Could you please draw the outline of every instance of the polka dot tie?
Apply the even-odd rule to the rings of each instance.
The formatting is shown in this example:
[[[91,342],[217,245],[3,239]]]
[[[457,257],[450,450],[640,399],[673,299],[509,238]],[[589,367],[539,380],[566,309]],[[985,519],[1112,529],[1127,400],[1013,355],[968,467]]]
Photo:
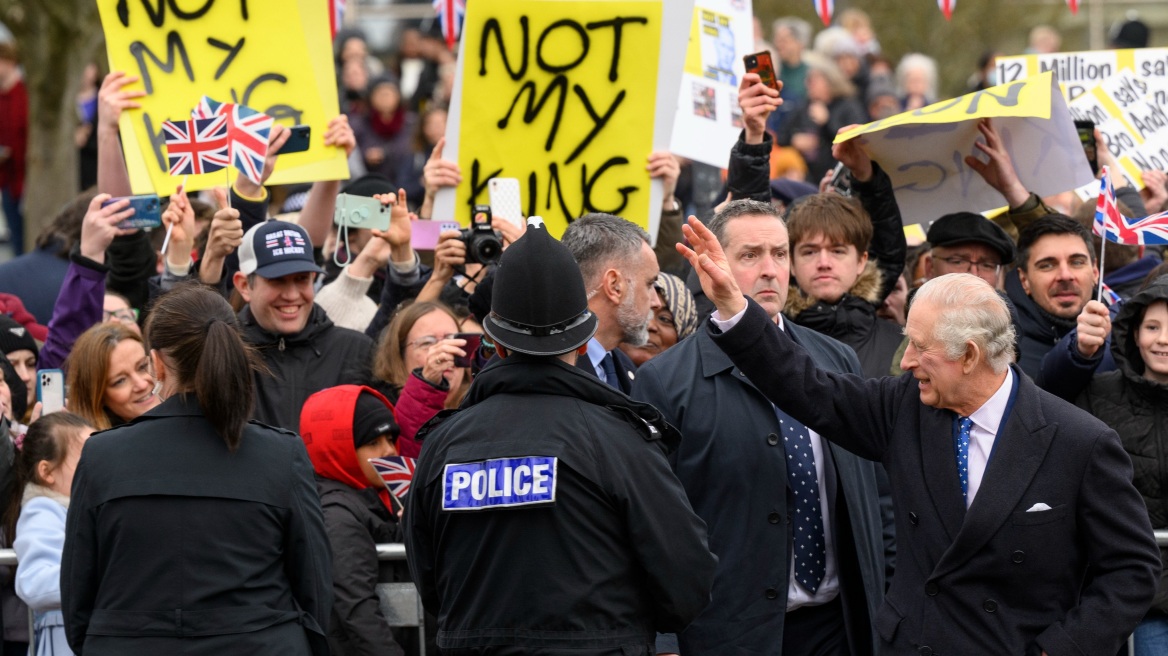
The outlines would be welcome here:
[[[967,417],[957,417],[957,426],[956,461],[963,498],[968,508],[968,486],[969,481],[968,464],[969,449],[971,438],[972,420]]]
[[[791,515],[793,534],[794,577],[805,589],[814,594],[822,582],[825,575],[826,565],[825,541],[820,492],[817,476],[815,459],[808,428],[776,407],[786,458],[788,480],[794,495],[794,511]]]

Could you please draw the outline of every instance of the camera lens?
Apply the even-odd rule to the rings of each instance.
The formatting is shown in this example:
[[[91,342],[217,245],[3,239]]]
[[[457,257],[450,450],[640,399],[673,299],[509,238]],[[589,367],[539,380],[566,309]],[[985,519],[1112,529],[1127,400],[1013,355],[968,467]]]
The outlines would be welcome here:
[[[501,255],[501,243],[495,239],[480,239],[476,244],[476,255],[479,262],[484,263],[492,263],[497,261]]]

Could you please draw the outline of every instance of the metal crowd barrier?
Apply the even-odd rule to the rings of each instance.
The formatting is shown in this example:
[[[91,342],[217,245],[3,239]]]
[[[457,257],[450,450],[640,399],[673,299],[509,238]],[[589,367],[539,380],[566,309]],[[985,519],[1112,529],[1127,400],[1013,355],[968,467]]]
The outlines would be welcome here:
[[[424,613],[420,598],[413,583],[403,582],[379,582],[376,588],[381,610],[390,627],[418,628],[419,656],[426,656]],[[406,557],[404,543],[384,543],[375,545],[379,561],[404,561]],[[0,549],[0,566],[17,566],[17,558],[14,549]],[[35,653],[32,610],[29,612],[29,623],[30,653]]]
[[[416,627],[418,632],[420,656],[425,656],[425,643],[424,614],[419,596],[414,585],[410,583],[378,583],[377,592],[382,612],[391,627]],[[376,544],[379,561],[403,561],[406,557],[404,544],[396,543]],[[0,565],[14,566],[18,563],[14,549],[0,549]],[[1168,530],[1155,530],[1154,535],[1159,547],[1168,547]],[[1134,656],[1134,641],[1129,637],[1127,654]],[[30,641],[33,637],[32,628],[32,617],[30,612]]]

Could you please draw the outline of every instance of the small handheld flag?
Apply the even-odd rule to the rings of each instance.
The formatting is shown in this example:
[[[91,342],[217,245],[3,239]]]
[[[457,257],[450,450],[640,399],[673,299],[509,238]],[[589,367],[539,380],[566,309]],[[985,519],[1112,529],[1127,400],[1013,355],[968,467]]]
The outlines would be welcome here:
[[[267,115],[245,106],[232,103],[221,103],[204,95],[198,104],[192,111],[192,117],[197,119],[222,116],[226,118],[230,152],[230,163],[234,166],[254,183],[261,184],[263,171],[273,119]]]
[[[409,492],[416,465],[416,459],[400,456],[390,456],[385,458],[373,458],[369,460],[383,480],[392,495],[401,502]]]
[[[194,119],[186,121],[167,121],[163,123],[163,134],[166,146],[170,175],[202,174],[221,170],[227,167],[229,150],[227,122],[224,116],[204,119]]]
[[[1101,189],[1097,204],[1093,228],[1094,233],[1116,243],[1128,245],[1159,245],[1168,244],[1168,211],[1137,219],[1126,218],[1119,210],[1108,167],[1104,167],[1101,182]]]
[[[948,22],[951,19],[955,6],[957,0],[938,0],[938,6]]]

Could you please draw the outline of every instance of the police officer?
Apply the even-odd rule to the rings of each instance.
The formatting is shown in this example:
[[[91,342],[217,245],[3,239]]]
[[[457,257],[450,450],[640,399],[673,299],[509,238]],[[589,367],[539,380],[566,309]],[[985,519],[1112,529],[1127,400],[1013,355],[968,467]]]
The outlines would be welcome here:
[[[462,406],[426,435],[404,517],[408,561],[426,609],[438,617],[438,645],[445,654],[528,654],[621,655],[654,653],[655,633],[683,629],[707,605],[716,561],[707,546],[705,524],[694,513],[666,458],[666,446],[679,437],[652,406],[637,402],[573,366],[598,326],[589,310],[581,274],[568,249],[549,235],[539,218],[531,218],[526,233],[504,253],[495,276],[491,313],[483,324],[500,357],[479,374]]]

